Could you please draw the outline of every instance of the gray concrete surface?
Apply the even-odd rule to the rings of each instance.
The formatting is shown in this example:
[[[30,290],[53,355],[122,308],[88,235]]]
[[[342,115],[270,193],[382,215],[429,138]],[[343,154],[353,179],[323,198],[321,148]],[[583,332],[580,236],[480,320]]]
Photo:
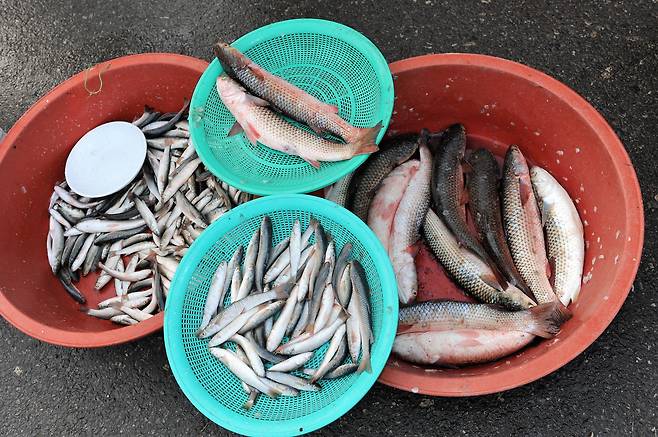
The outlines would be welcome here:
[[[262,24],[293,17],[329,17],[362,31],[378,45],[389,61],[430,52],[477,52],[509,58],[545,71],[575,89],[601,111],[624,142],[638,171],[644,195],[647,230],[643,263],[629,298],[608,330],[582,355],[558,371],[533,384],[504,393],[470,399],[427,398],[378,385],[349,413],[320,432],[324,435],[549,435],[588,436],[611,435],[656,436],[658,395],[657,363],[656,258],[658,191],[658,121],[655,113],[658,106],[658,5],[656,1],[510,1],[488,0],[457,2],[427,0],[409,1],[289,1],[243,2],[217,0],[213,2],[73,1],[61,2],[0,0],[0,126],[6,130],[36,99],[65,78],[97,62],[126,54],[153,51],[176,52],[209,59],[211,44],[219,37],[231,40]],[[127,345],[99,350],[70,350],[42,343],[27,337],[2,320],[0,324],[0,435],[224,435],[228,433],[197,412],[178,388],[168,368],[161,334]]]

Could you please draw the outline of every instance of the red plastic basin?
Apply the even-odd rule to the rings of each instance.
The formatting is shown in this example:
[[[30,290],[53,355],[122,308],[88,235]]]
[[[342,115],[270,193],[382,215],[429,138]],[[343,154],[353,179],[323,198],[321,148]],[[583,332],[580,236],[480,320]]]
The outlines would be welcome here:
[[[584,284],[578,301],[570,307],[574,316],[554,339],[534,343],[518,353],[493,363],[457,369],[437,369],[414,366],[392,355],[379,380],[388,385],[417,393],[442,396],[472,396],[503,391],[534,381],[563,366],[587,348],[608,326],[627,297],[640,262],[644,229],[642,199],[635,172],[623,145],[600,114],[580,96],[563,84],[536,70],[507,60],[482,55],[442,54],[401,60],[390,65],[394,77],[396,101],[389,134],[415,132],[424,127],[434,130],[442,129],[455,122],[464,123],[471,146],[483,146],[502,156],[510,143],[518,144],[529,160],[549,170],[563,185],[575,201],[584,224],[587,245],[584,275],[591,279]],[[421,251],[418,261],[420,299],[444,297],[459,298],[460,294],[427,251]]]
[[[72,77],[56,87],[38,101],[17,121],[0,145],[0,203],[3,207],[0,246],[5,254],[0,265],[0,314],[13,325],[28,335],[50,343],[73,347],[99,347],[131,341],[162,329],[163,313],[136,325],[124,327],[89,316],[79,311],[79,305],[68,296],[57,279],[51,273],[47,259],[45,242],[48,229],[48,203],[54,184],[64,179],[64,166],[69,151],[81,136],[94,127],[113,120],[131,120],[142,113],[145,103],[163,112],[180,110],[184,98],[191,98],[196,83],[207,66],[205,61],[181,55],[156,53],[127,56],[107,61]],[[111,283],[99,294],[92,289],[97,275],[90,275],[77,285],[87,298],[90,307],[115,294]],[[92,95],[84,88],[85,76],[89,91],[101,90]]]

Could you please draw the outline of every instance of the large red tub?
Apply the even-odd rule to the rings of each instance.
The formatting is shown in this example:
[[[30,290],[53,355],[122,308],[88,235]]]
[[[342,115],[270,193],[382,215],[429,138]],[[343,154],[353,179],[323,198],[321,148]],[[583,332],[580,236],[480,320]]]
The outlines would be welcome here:
[[[191,98],[196,82],[207,66],[207,62],[186,56],[154,53],[121,57],[102,63],[76,75],[56,87],[43,97],[20,118],[0,144],[0,204],[3,208],[0,242],[4,254],[0,267],[0,313],[9,322],[28,335],[53,344],[75,347],[97,347],[128,342],[162,329],[163,313],[136,325],[123,327],[82,313],[78,304],[69,297],[58,280],[51,273],[46,254],[46,237],[48,230],[48,203],[54,184],[64,179],[64,165],[70,149],[87,131],[103,123],[115,120],[130,120],[142,114],[145,103],[163,112],[180,110],[184,98]],[[97,275],[92,274],[82,280],[78,286],[85,296],[90,307],[115,294],[112,286],[108,284],[102,293],[94,292],[93,285]]]
[[[481,55],[445,54],[421,56],[392,63],[396,98],[389,134],[417,132],[424,127],[438,131],[457,121],[465,124],[470,147],[483,146],[502,157],[509,144],[519,144],[528,160],[549,170],[563,185],[575,201],[585,227],[586,249],[584,284],[578,301],[570,307],[574,315],[556,338],[534,343],[518,353],[493,363],[457,369],[422,368],[391,356],[379,380],[388,385],[413,392],[444,396],[469,396],[503,391],[531,382],[561,367],[586,349],[608,326],[627,297],[640,262],[644,229],[641,193],[633,167],[623,146],[610,127],[596,110],[567,86],[534,69],[507,60]],[[420,299],[459,298],[461,294],[445,276],[428,251],[422,250],[418,260]]]

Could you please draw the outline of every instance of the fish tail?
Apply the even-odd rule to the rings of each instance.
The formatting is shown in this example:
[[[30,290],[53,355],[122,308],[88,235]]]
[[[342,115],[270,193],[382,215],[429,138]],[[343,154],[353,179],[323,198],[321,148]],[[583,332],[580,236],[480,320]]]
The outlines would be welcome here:
[[[580,291],[580,287],[570,294],[559,296],[560,299],[564,305],[567,305],[576,301],[579,295]]]
[[[561,325],[571,318],[572,314],[562,303],[557,301],[547,303],[538,305],[528,310],[533,320],[530,330],[532,334],[549,339],[559,333]]]
[[[247,410],[247,411],[251,409],[254,404],[255,398],[253,398],[250,396],[243,406],[243,409]]]
[[[357,373],[360,373],[364,371],[364,370],[369,373],[372,373],[371,360],[369,355],[367,356],[363,356],[357,370]]]
[[[282,393],[280,390],[272,386],[268,385],[267,386],[267,390],[265,393],[267,396],[271,398],[275,398],[281,395]]]
[[[366,128],[362,129],[362,133],[352,144],[354,151],[354,156],[358,155],[367,154],[373,153],[379,150],[378,146],[375,142],[378,135],[382,127],[382,123],[380,122],[371,128]]]

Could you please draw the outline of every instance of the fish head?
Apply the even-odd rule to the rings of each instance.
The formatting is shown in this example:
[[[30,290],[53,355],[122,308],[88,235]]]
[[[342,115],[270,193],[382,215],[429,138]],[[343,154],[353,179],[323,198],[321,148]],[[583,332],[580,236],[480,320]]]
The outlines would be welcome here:
[[[533,186],[537,194],[540,198],[544,198],[549,194],[551,183],[555,179],[545,170],[537,166],[533,166],[530,170],[530,175]]]
[[[227,75],[223,74],[218,77],[216,82],[217,90],[223,102],[228,103],[228,102],[237,103],[241,102],[246,99],[246,92],[244,88],[237,82],[232,79]]]
[[[517,145],[511,145],[506,153],[504,165],[507,173],[512,172],[516,177],[529,176],[529,171],[527,163],[525,158]]]
[[[461,124],[457,123],[449,126],[439,138],[438,151],[449,153],[451,155],[456,154],[461,159],[464,155],[466,144],[466,136],[465,127]]]
[[[230,76],[234,78],[236,77],[236,71],[245,67],[250,61],[241,53],[236,49],[224,42],[217,42],[214,47],[214,53],[221,64],[225,72]]]

